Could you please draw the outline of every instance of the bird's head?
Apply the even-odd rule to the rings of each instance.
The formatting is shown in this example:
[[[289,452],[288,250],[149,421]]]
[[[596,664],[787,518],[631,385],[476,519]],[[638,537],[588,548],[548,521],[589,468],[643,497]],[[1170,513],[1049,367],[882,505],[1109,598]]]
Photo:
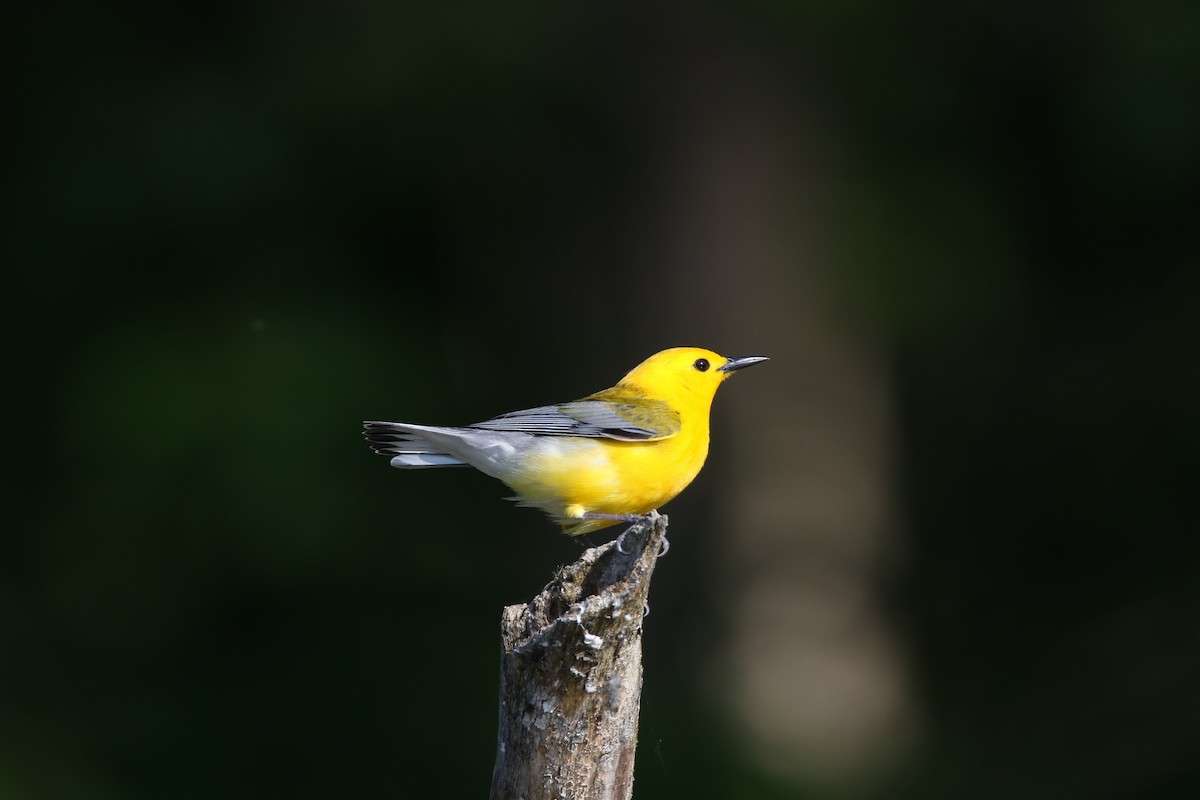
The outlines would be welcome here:
[[[621,384],[634,387],[655,398],[666,400],[674,406],[677,402],[710,403],[719,385],[738,369],[768,360],[758,356],[728,358],[707,349],[691,347],[678,347],[665,350],[649,357],[622,378]]]

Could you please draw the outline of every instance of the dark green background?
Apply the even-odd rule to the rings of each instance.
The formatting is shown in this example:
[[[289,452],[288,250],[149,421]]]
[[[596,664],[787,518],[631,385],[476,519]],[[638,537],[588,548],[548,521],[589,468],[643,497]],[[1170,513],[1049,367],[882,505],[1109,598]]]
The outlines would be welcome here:
[[[7,470],[0,558],[0,798],[482,797],[493,761],[499,608],[530,597],[578,548],[535,515],[500,503],[503,488],[476,473],[391,471],[357,439],[363,417],[458,423],[599,390],[654,350],[680,343],[777,358],[762,369],[789,371],[786,342],[711,339],[756,312],[714,295],[688,313],[654,276],[656,217],[644,212],[674,173],[693,109],[760,86],[744,75],[770,75],[770,101],[827,133],[793,143],[806,161],[837,160],[821,219],[830,221],[833,272],[856,316],[888,344],[904,569],[877,590],[910,663],[925,728],[921,748],[873,787],[768,778],[678,648],[695,600],[715,606],[702,577],[708,515],[732,470],[722,465],[720,416],[708,472],[676,505],[675,549],[658,576],[648,636],[639,797],[1133,798],[1198,796],[1200,782],[1200,568],[1195,517],[1200,352],[1200,6],[1193,3],[888,3],[592,4],[78,4],[19,11],[10,21],[4,208]],[[757,390],[751,371],[718,404]],[[679,323],[666,330],[644,321],[666,307]],[[737,53],[754,55],[759,72],[740,70]]]

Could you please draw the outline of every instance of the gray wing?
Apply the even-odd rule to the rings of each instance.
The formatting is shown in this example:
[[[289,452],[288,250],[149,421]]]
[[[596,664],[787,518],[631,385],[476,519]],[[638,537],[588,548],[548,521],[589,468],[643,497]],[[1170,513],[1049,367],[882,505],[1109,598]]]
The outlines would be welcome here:
[[[626,441],[640,441],[668,438],[678,432],[681,425],[678,413],[661,401],[642,401],[637,404],[585,399],[553,406],[546,406],[508,413],[469,427],[489,430],[519,432],[547,436],[568,436],[612,439]]]

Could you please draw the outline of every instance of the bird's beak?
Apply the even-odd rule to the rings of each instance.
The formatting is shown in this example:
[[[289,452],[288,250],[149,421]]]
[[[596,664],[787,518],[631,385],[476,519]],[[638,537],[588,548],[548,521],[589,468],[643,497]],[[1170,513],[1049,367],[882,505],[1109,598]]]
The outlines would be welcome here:
[[[728,359],[726,363],[717,368],[720,372],[728,373],[762,362],[769,360],[767,357],[751,356],[747,357],[733,357]]]

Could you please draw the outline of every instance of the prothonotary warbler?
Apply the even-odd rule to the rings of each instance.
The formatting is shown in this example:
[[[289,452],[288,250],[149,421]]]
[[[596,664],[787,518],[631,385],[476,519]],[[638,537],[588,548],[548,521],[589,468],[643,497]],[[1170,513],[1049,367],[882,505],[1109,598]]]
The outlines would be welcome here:
[[[364,422],[364,435],[377,453],[391,457],[391,467],[403,468],[471,466],[509,485],[519,505],[540,508],[572,535],[585,534],[623,521],[634,522],[668,502],[692,482],[705,462],[708,449],[710,407],[718,386],[735,371],[768,359],[759,356],[728,358],[702,348],[678,347],[654,354],[623,377],[615,386],[575,401],[512,412],[465,427],[443,427],[379,421]]]

